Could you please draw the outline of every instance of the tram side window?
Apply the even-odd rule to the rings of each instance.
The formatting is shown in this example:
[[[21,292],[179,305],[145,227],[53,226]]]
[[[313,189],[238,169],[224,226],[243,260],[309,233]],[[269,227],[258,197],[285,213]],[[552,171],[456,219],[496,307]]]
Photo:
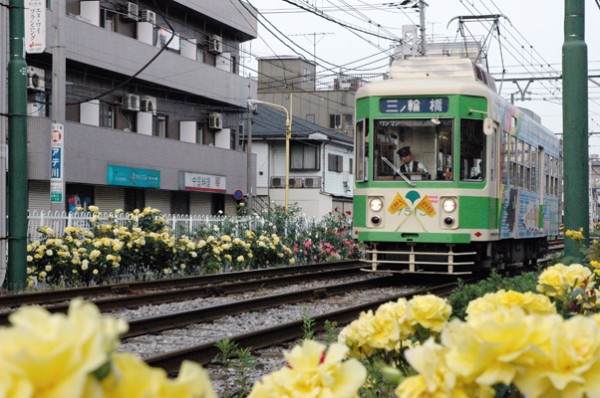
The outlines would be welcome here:
[[[549,195],[550,193],[550,157],[548,154],[544,154],[544,166],[545,186],[545,194]]]
[[[538,149],[532,145],[531,150],[531,158],[530,162],[531,168],[531,189],[534,191],[538,191],[538,182],[537,175],[538,169],[537,171],[538,159]]]
[[[461,152],[460,157],[460,179],[466,181],[478,181],[485,178],[485,136],[483,132],[483,120],[462,119],[461,122],[460,148]]]
[[[502,184],[508,184],[509,170],[509,134],[505,132],[502,136]]]
[[[510,160],[509,164],[510,172],[510,183],[514,186],[518,186],[519,184],[518,172],[517,155],[517,138],[514,136],[510,136],[509,139],[510,144],[509,153]]]
[[[355,132],[355,171],[356,181],[365,181],[367,177],[368,142],[369,140],[368,133],[368,120],[361,120],[356,123]],[[351,166],[349,170],[353,170]]]

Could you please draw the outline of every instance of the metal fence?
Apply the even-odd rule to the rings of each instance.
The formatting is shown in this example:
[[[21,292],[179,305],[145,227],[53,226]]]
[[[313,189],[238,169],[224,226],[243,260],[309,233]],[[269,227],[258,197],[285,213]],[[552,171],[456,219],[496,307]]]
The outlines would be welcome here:
[[[242,234],[249,230],[263,229],[269,221],[263,217],[249,216],[234,217],[230,216],[166,214],[160,214],[168,221],[171,232],[178,236],[187,235],[192,237],[199,229],[206,228],[223,230],[226,223],[228,230],[232,230],[233,236],[242,238]],[[41,238],[40,228],[44,226],[52,228],[58,237],[62,235],[66,227],[74,227],[89,230],[90,226],[89,219],[94,216],[98,217],[99,222],[112,222],[118,225],[126,225],[131,220],[127,214],[101,213],[95,214],[88,212],[76,212],[28,211],[28,228],[27,235],[30,242]],[[276,231],[283,236],[287,236],[289,231],[292,227],[296,233],[298,229],[308,229],[313,227],[321,221],[317,218],[304,217],[292,220],[288,220],[282,231]]]

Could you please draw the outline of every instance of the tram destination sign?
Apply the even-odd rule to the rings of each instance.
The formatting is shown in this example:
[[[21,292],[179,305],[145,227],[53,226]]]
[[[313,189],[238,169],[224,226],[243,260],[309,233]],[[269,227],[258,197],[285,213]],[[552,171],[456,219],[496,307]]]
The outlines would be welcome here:
[[[440,98],[389,98],[381,99],[380,104],[380,113],[444,113],[448,111],[448,98],[442,97]]]

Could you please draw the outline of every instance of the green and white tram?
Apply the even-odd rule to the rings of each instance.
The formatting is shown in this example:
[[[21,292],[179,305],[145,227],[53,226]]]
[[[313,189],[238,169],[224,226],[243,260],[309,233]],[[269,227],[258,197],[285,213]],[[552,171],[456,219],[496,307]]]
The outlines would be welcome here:
[[[365,260],[373,271],[471,273],[477,263],[488,267],[532,263],[547,247],[547,237],[558,235],[561,208],[560,197],[562,164],[560,142],[552,133],[541,125],[538,117],[530,111],[515,107],[497,95],[494,82],[487,73],[468,59],[444,57],[424,57],[394,62],[390,70],[391,79],[365,85],[356,93],[354,236],[367,244]]]

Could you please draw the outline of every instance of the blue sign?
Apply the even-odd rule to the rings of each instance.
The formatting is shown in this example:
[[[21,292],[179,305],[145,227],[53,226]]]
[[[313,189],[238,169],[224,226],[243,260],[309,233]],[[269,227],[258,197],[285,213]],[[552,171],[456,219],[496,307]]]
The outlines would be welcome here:
[[[160,188],[160,171],[156,170],[126,167],[120,166],[108,165],[107,182],[110,185],[115,185],[131,187],[148,188]]]
[[[381,99],[380,104],[380,113],[400,113],[404,114],[411,113],[444,113],[448,111],[448,98],[398,98],[394,99]]]
[[[62,178],[62,163],[61,165],[62,157],[62,147],[51,147],[51,178],[58,178],[58,179]]]

